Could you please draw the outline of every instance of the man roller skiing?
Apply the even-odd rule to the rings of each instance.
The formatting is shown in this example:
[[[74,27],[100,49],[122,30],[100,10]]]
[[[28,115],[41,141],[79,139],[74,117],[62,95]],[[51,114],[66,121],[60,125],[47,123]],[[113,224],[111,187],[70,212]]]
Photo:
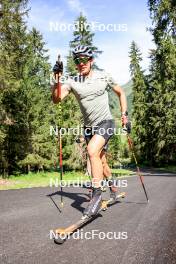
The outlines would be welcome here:
[[[107,148],[107,144],[112,135],[114,134],[115,124],[111,113],[109,107],[108,91],[113,90],[117,95],[120,101],[122,126],[125,126],[128,122],[127,104],[124,92],[120,86],[108,75],[104,72],[95,70],[92,69],[93,61],[93,53],[90,47],[81,45],[78,45],[73,51],[73,58],[80,76],[76,80],[71,79],[66,81],[61,87],[61,101],[71,92],[74,94],[80,106],[84,121],[84,132],[87,145],[87,150],[91,166],[92,182],[93,189],[92,192],[92,197],[87,207],[84,211],[82,215],[89,216],[95,215],[101,207],[102,195],[101,184],[104,176],[111,180],[111,172],[107,163],[105,155],[105,152]],[[53,103],[59,103],[59,96],[57,84],[55,84],[52,91]],[[117,194],[117,188],[113,185],[113,181],[111,181],[110,192],[111,197],[115,199]],[[53,69],[56,73],[56,64]]]

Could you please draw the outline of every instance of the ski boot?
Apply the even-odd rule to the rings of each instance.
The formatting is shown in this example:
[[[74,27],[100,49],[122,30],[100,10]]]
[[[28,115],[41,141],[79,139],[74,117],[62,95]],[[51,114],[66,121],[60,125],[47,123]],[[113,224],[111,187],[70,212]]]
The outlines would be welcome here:
[[[92,196],[90,201],[88,205],[85,209],[83,213],[83,216],[92,217],[90,216],[96,215],[100,208],[101,208],[102,200],[102,192],[101,187],[97,188],[92,188]]]
[[[115,179],[111,178],[109,181],[110,196],[110,199],[111,197],[112,201],[115,201],[117,199],[118,193],[118,188],[116,182],[118,181]]]

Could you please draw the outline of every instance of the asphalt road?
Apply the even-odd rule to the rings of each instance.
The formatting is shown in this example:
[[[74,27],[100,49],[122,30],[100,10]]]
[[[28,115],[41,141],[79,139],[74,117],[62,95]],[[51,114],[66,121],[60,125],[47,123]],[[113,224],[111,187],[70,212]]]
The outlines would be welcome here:
[[[151,264],[149,263],[166,264],[176,263],[176,175],[172,174],[156,172],[145,176],[145,183],[150,199],[149,205],[146,202],[145,197],[138,177],[127,178],[128,186],[120,189],[128,194],[125,199],[119,203],[112,206],[93,221],[84,227],[82,231],[83,237],[78,239],[71,238],[61,245],[56,245],[50,237],[53,233],[49,231],[61,227],[65,227],[73,223],[81,217],[83,209],[86,205],[88,191],[83,188],[64,188],[64,210],[60,213],[60,194],[56,188],[40,188],[0,191],[0,264],[20,264],[24,263],[61,264],[71,263],[76,264],[87,264],[91,263],[102,264],[118,263],[123,264],[139,263]],[[85,232],[92,232],[93,229],[96,234],[106,234],[113,231],[116,235],[116,239],[102,239],[98,235],[91,239],[84,239]],[[108,196],[107,192],[104,196]]]

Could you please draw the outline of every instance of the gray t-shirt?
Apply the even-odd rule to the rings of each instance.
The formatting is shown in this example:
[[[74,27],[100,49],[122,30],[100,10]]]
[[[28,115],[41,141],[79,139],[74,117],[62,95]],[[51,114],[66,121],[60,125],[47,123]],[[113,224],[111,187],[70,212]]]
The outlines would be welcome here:
[[[113,119],[110,111],[109,104],[108,92],[113,86],[117,84],[117,82],[115,82],[113,78],[103,71],[100,71],[94,70],[91,77],[88,77],[83,80],[83,76],[82,78],[77,77],[77,80],[70,79],[65,82],[68,86],[69,91],[72,91],[75,96],[77,99],[80,106],[81,111],[83,115],[84,123],[84,125],[89,126],[95,126],[99,123],[105,120]]]

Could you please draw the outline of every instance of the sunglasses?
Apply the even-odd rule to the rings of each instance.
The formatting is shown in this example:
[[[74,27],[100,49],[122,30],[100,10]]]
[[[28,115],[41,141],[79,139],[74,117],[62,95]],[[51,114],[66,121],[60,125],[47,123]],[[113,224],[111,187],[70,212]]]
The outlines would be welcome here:
[[[79,57],[81,58],[78,57],[74,59],[75,64],[78,65],[81,63],[86,64],[87,64],[90,59],[89,57]]]

